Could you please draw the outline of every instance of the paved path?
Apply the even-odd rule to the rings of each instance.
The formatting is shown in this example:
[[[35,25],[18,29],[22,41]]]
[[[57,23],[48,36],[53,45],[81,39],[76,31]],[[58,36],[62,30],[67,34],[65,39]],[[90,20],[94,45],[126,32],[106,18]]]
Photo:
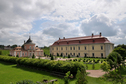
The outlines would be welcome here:
[[[86,70],[86,72],[89,72],[88,76],[94,77],[98,77],[96,78],[100,77],[106,73],[102,71],[104,70]]]

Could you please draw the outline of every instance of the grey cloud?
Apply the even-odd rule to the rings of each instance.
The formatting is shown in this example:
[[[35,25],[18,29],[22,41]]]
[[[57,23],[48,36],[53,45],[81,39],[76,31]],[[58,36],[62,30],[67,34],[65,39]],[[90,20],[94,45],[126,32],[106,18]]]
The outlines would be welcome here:
[[[115,27],[111,24],[114,24],[105,16],[101,14],[102,15],[96,15],[92,17],[89,21],[86,21],[82,22],[81,27],[81,28],[86,35],[90,35],[91,33],[95,33],[95,34],[99,32],[103,32],[101,33],[105,36],[113,36],[117,34],[117,30],[113,28]]]

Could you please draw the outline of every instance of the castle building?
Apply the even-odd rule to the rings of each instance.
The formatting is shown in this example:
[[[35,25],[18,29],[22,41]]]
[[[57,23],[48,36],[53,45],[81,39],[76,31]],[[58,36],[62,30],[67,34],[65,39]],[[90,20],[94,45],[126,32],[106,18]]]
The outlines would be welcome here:
[[[33,43],[30,37],[29,38],[26,42],[24,40],[24,44],[20,47],[20,46],[15,48],[11,50],[10,51],[10,55],[17,57],[16,56],[18,55],[20,57],[32,57],[34,53],[34,56],[39,57],[39,56],[43,56],[44,54],[43,50],[37,47],[35,47],[35,43]]]
[[[112,52],[112,51],[114,48],[114,44],[110,42],[107,38],[102,36],[101,33],[99,35],[95,35],[93,34],[90,36],[79,37],[71,38],[65,38],[65,37],[62,39],[58,38],[60,39],[56,41],[50,46],[50,53],[56,56],[59,54],[59,55],[63,54],[61,55],[66,56],[70,55],[73,56],[77,56],[77,55],[81,57],[107,57],[110,52]]]

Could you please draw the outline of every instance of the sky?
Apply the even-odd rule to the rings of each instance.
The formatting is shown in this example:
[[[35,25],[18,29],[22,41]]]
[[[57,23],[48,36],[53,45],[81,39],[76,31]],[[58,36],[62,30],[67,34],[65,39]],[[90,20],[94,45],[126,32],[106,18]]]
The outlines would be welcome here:
[[[85,36],[89,36],[93,33],[95,34],[93,35],[98,35],[101,31],[102,35],[102,36],[107,37],[110,41],[116,45],[121,44],[126,44],[126,0],[0,0],[0,45],[15,45],[13,44],[22,45],[29,37],[30,34],[31,38],[36,45],[37,46],[41,47],[45,46],[49,46],[51,45],[60,38],[62,39],[63,37],[67,38]]]

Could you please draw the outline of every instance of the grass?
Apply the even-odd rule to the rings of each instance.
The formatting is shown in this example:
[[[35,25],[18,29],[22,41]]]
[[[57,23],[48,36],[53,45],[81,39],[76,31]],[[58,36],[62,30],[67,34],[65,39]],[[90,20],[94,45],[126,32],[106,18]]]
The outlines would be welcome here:
[[[10,50],[0,50],[2,53],[2,55],[8,55],[10,52]]]
[[[14,84],[18,81],[25,80],[25,79],[34,81],[34,82],[43,80],[45,78],[50,80],[54,79],[58,79],[58,84],[64,84],[63,78],[61,78],[54,76],[50,75],[50,73],[42,71],[39,71],[37,70],[24,67],[18,67],[14,64],[11,64],[3,62],[0,61],[0,68],[1,66],[0,71],[0,84],[10,84],[12,81]],[[97,78],[89,77],[87,75],[88,84],[111,84],[113,83],[109,82],[99,79],[101,78]],[[75,84],[76,80],[77,79],[72,79],[74,80],[70,80],[70,84]]]
[[[1,66],[0,71],[0,81],[1,79],[0,84],[10,84],[10,82],[16,83],[18,81],[27,79],[30,80],[34,81],[34,82],[43,80],[45,78],[50,80],[54,79],[58,79],[59,84],[64,84],[64,83],[63,79],[50,75],[50,73],[42,71],[34,70],[36,69],[31,69],[23,67],[17,67],[16,65],[3,62],[0,62],[0,68]]]

